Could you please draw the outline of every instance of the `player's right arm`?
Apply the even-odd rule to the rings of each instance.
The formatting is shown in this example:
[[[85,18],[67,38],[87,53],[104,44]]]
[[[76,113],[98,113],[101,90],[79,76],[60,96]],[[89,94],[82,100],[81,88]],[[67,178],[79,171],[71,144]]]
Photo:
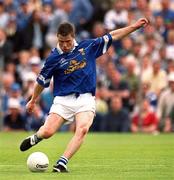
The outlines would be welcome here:
[[[26,108],[29,113],[33,112],[33,110],[34,110],[37,99],[41,93],[43,91],[44,87],[37,83],[36,82],[32,96],[29,102],[27,103]]]
[[[37,81],[34,88],[32,96],[30,100],[27,104],[26,106],[26,110],[30,113],[34,110],[37,99],[42,92],[44,88],[48,87],[50,83],[52,75],[53,75],[55,64],[52,63],[53,59],[53,57],[51,53],[46,60],[44,65],[39,75],[38,76],[36,81]]]

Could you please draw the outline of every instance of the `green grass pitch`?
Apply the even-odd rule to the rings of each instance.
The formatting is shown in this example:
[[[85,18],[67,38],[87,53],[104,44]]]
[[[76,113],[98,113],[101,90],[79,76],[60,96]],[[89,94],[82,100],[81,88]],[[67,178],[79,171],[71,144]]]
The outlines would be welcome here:
[[[72,135],[71,133],[58,133],[51,138],[42,142],[36,146],[25,152],[19,152],[19,145],[21,140],[30,134],[21,132],[5,133],[0,132],[0,180],[50,180],[54,179],[69,180],[115,180],[119,179],[128,180],[158,180],[162,179],[166,180],[170,180],[174,179],[174,135],[172,134],[156,135],[158,136],[140,134],[136,135],[128,134],[105,134],[89,133],[85,142],[78,153],[72,158],[68,165],[70,172],[71,173],[63,174],[52,173],[52,166],[63,151]],[[36,151],[41,151],[47,154],[50,161],[49,170],[43,173],[30,173],[26,166],[26,162],[28,155]]]

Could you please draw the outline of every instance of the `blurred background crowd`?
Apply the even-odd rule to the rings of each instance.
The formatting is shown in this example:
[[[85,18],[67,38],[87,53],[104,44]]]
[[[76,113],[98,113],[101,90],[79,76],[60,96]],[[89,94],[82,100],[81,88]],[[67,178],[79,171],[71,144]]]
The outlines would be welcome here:
[[[49,88],[44,90],[33,113],[29,115],[25,109],[26,103],[31,96],[36,78],[42,67],[45,59],[57,42],[56,34],[58,25],[64,21],[71,21],[76,27],[77,41],[102,36],[111,30],[121,28],[135,22],[138,18],[147,17],[150,21],[150,25],[135,32],[119,41],[113,43],[107,53],[97,59],[97,81],[96,104],[97,110],[95,120],[90,131],[123,132],[142,132],[155,134],[161,132],[170,132],[174,131],[174,0],[0,0],[0,99],[1,115],[0,126],[3,131],[18,130],[35,131],[42,125],[48,113],[53,100],[52,91],[52,83]],[[74,125],[67,125],[60,130],[64,131],[73,130]]]

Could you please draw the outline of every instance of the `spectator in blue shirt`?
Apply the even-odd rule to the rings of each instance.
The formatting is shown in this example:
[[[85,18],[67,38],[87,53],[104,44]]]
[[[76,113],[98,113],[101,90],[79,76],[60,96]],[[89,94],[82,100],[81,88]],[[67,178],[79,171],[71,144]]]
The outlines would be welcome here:
[[[90,1],[88,0],[74,0],[73,3],[73,7],[72,11],[70,15],[70,19],[72,23],[73,22],[76,27],[76,29],[78,29],[82,26],[86,24],[92,17],[93,13],[93,8]]]
[[[164,21],[165,24],[167,28],[170,28],[172,26],[174,19],[174,11],[170,9],[170,0],[163,0],[161,1],[162,9],[161,11],[155,13],[155,16],[159,16],[163,17]]]
[[[105,116],[102,123],[101,124],[102,127],[101,128],[102,131],[113,132],[128,132],[130,128],[130,122],[129,113],[124,107],[123,109],[122,100],[119,96],[115,96],[111,98],[110,106],[110,110]]]

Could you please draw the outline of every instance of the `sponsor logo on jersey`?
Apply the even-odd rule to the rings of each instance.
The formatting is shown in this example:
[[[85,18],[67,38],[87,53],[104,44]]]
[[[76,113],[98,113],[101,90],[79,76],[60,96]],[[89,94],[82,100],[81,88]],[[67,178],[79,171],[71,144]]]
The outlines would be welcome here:
[[[81,69],[85,67],[86,66],[86,62],[87,61],[83,60],[79,62],[76,60],[72,60],[71,59],[70,64],[66,70],[64,72],[65,74],[69,74],[79,69]]]

